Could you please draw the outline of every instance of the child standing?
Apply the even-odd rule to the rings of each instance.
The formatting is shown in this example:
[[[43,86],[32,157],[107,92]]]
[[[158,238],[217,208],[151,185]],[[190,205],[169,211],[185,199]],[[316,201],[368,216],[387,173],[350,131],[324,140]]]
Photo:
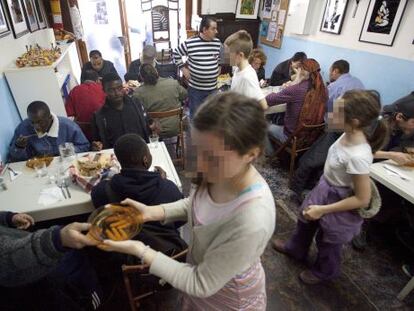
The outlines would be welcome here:
[[[380,149],[386,138],[388,131],[384,121],[379,119],[381,107],[378,95],[371,91],[348,91],[335,102],[333,114],[329,116],[330,128],[334,130],[343,130],[344,134],[330,147],[324,169],[324,173],[318,184],[306,198],[302,205],[303,210],[299,218],[294,235],[286,242],[277,239],[273,241],[273,245],[276,250],[299,260],[305,260],[315,233],[318,252],[316,261],[310,270],[303,271],[299,277],[304,283],[314,284],[337,277],[340,272],[341,251],[343,244],[349,242],[360,230],[363,220],[356,210],[368,206],[371,198],[369,172],[373,159],[373,153]]]
[[[193,120],[192,133],[191,138],[196,150],[197,176],[202,177],[190,193],[190,197],[173,203],[148,207],[141,203],[127,199],[122,203],[134,206],[142,212],[144,221],[166,221],[187,220],[190,228],[190,239],[187,263],[180,263],[152,249],[138,241],[104,241],[104,250],[116,251],[134,255],[150,266],[150,272],[166,281],[184,293],[180,306],[184,310],[266,310],[265,276],[260,258],[275,228],[275,207],[273,197],[268,185],[252,164],[262,151],[267,127],[263,111],[257,101],[232,92],[226,92],[211,97],[200,107]]]
[[[241,30],[227,37],[224,43],[226,49],[229,54],[231,66],[236,66],[232,79],[231,90],[238,93],[258,100],[265,111],[268,108],[264,93],[262,92],[256,72],[250,64],[248,59],[251,53],[253,46],[252,40],[250,35],[246,30]]]

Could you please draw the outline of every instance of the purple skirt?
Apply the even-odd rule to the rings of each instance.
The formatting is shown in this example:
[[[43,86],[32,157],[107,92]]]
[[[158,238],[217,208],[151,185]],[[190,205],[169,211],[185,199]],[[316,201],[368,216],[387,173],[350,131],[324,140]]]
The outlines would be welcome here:
[[[319,226],[323,233],[323,242],[336,244],[349,242],[355,235],[359,234],[363,219],[355,210],[354,210],[326,214],[319,219]],[[304,208],[310,205],[325,205],[337,202],[350,196],[353,195],[353,190],[348,187],[331,186],[326,179],[322,176],[318,184],[308,195],[301,206],[301,211],[299,218],[301,221],[307,223],[308,221],[303,217],[302,212]]]

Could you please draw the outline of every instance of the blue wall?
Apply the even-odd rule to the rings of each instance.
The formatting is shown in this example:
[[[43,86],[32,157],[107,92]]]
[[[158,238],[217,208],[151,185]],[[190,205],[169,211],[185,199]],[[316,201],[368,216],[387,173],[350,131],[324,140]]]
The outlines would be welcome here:
[[[4,77],[0,77],[0,153],[4,162],[8,156],[8,146],[13,135],[14,130],[21,120],[18,112],[13,98],[8,87],[7,81]]]
[[[304,40],[292,37],[284,36],[282,44],[282,48],[278,49],[263,45],[261,45],[268,58],[265,68],[266,72],[266,77],[270,77],[273,70],[277,64],[284,60],[289,59],[296,51],[304,51],[310,57],[315,59],[320,63],[323,76],[327,81],[330,66],[335,60],[344,59],[350,63],[351,68],[350,73],[360,79],[364,84],[367,89],[374,89],[380,92],[383,104],[389,104],[397,99],[406,95],[414,90],[414,60],[410,61],[382,55],[361,51],[337,47],[312,41]]]

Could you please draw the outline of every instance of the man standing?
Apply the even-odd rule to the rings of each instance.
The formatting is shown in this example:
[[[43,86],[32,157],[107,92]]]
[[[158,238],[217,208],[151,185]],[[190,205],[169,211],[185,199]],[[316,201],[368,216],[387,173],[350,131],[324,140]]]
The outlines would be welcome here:
[[[200,26],[199,35],[188,39],[178,46],[174,52],[174,61],[189,83],[188,94],[190,109],[190,117],[193,117],[198,107],[202,104],[206,97],[215,91],[217,87],[217,78],[219,74],[219,66],[221,46],[220,40],[216,37],[217,33],[217,23],[215,19],[211,17],[203,17]],[[187,63],[184,65],[182,57],[187,57]]]
[[[112,62],[103,59],[102,56],[101,52],[97,50],[92,50],[89,54],[90,61],[84,64],[83,68],[82,69],[82,73],[83,75],[86,70],[93,70],[97,72],[100,78],[103,78],[103,76],[109,73],[113,73],[117,74],[117,72]]]
[[[48,105],[41,101],[34,101],[28,106],[27,111],[28,118],[19,124],[15,131],[14,136],[10,145],[10,156],[12,161],[23,161],[36,156],[55,156],[59,155],[59,145],[68,142],[73,143],[76,153],[88,151],[90,146],[88,141],[77,124],[65,117],[59,117],[50,112]]]
[[[137,99],[127,96],[124,91],[121,78],[117,74],[111,73],[104,76],[102,80],[103,88],[106,95],[106,100],[104,106],[94,114],[92,123],[93,131],[93,139],[92,146],[93,150],[97,151],[103,149],[112,148],[118,138],[125,134],[134,133],[140,136],[148,143],[148,136],[149,128],[144,110],[142,105]]]
[[[291,77],[294,72],[293,70],[301,66],[303,61],[307,59],[307,55],[303,52],[296,52],[291,59],[286,60],[278,64],[272,73],[270,81],[270,86],[279,86],[291,80]]]
[[[311,180],[314,176],[318,180],[322,172],[329,148],[339,137],[341,133],[333,132],[325,132],[300,159],[298,168],[295,172],[290,188],[300,196],[305,189],[311,189],[313,185]],[[358,78],[354,77],[349,74],[350,67],[348,62],[345,60],[338,60],[333,63],[330,69],[329,77],[331,82],[328,87],[328,99],[326,112],[332,112],[334,101],[341,96],[347,91],[352,90],[364,89],[364,86]]]
[[[86,70],[81,77],[81,84],[73,88],[69,94],[68,98],[66,100],[65,107],[68,117],[74,117],[74,120],[81,128],[86,137],[90,140],[92,139],[91,121],[94,113],[102,107],[105,101],[105,94],[103,91],[102,86],[99,80],[99,76],[94,70]]]

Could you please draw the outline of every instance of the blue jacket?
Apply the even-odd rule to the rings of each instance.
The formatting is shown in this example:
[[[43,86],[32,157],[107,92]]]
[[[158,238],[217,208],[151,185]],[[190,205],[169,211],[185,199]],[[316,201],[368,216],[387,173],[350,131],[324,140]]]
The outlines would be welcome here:
[[[25,119],[16,129],[12,140],[10,146],[9,150],[11,161],[24,161],[33,157],[45,155],[55,156],[59,156],[59,145],[66,142],[70,142],[74,144],[76,153],[89,151],[90,144],[77,124],[65,117],[58,117],[59,123],[58,138],[47,136],[39,139],[36,135],[29,138],[26,148],[20,148],[16,147],[15,142],[21,135],[25,136],[35,134],[35,131],[29,119]]]

